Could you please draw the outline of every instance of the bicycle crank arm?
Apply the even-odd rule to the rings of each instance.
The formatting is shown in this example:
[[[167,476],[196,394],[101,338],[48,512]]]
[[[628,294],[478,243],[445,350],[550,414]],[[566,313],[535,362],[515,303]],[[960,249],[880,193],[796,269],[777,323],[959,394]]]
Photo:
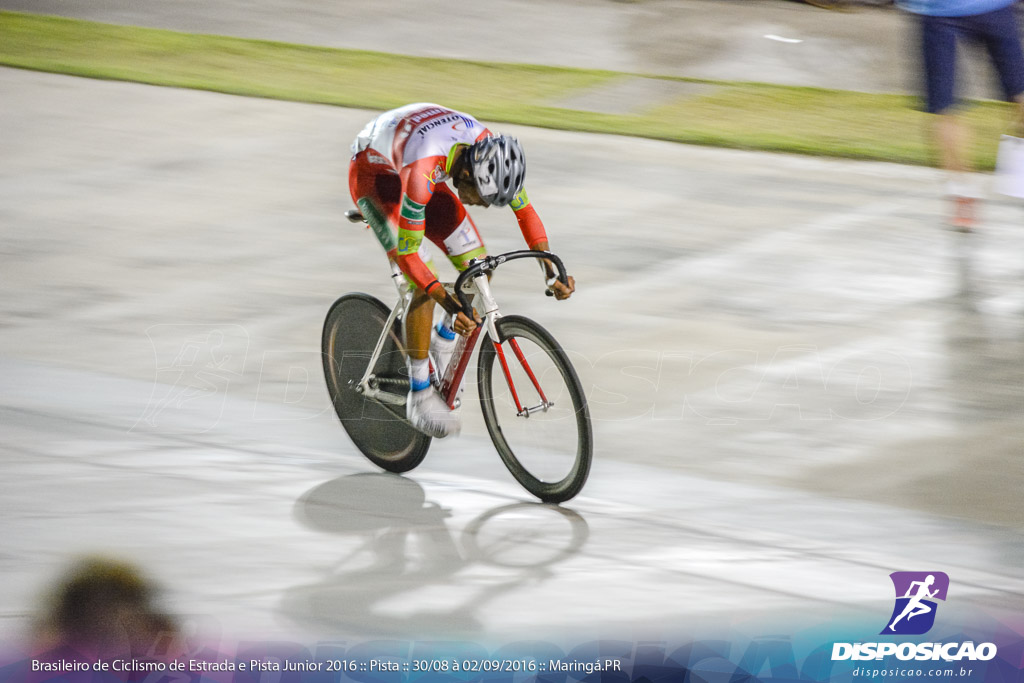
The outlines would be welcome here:
[[[516,414],[517,416],[529,418],[531,414],[539,412],[547,412],[549,408],[555,406],[554,402],[544,402],[533,407],[526,407]]]
[[[350,381],[350,385],[353,390],[367,398],[386,404],[398,406],[405,406],[407,397],[406,394],[395,394],[372,385],[368,386],[354,381]]]
[[[404,394],[400,395],[381,390],[373,390],[364,393],[364,395],[379,402],[397,406],[405,406],[408,397]]]

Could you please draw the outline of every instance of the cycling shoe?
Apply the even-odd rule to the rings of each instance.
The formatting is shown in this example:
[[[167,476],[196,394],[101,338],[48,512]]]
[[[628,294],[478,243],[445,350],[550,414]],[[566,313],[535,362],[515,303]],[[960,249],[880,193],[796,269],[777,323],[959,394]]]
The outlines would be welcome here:
[[[406,415],[412,425],[418,430],[432,437],[440,438],[459,433],[461,429],[461,420],[456,411],[451,411],[439,393],[431,387],[420,391],[411,391],[408,396],[406,406]]]

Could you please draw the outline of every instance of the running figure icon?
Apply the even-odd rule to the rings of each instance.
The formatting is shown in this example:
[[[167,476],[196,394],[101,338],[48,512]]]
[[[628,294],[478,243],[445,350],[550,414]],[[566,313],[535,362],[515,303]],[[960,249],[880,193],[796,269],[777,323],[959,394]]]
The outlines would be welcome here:
[[[934,623],[937,607],[936,599],[945,601],[950,579],[944,572],[895,572],[889,576],[893,582],[896,594],[896,599],[893,611],[888,624],[881,634],[922,634],[930,630]],[[914,616],[923,618],[914,620]]]
[[[911,599],[900,614],[889,626],[889,630],[895,630],[895,624],[905,617],[909,620],[915,616],[931,612],[932,608],[921,601],[926,597],[930,598],[933,597],[938,593],[938,589],[929,592],[928,588],[934,584],[935,580],[934,575],[929,574],[925,580],[912,582],[907,592],[903,597]],[[917,590],[916,594],[912,596],[915,586]]]

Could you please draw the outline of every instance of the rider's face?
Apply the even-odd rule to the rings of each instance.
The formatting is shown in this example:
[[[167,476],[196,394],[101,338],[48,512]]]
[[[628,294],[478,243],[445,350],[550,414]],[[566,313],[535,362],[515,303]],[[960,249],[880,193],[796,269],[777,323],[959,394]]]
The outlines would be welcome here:
[[[464,170],[461,174],[456,185],[460,200],[465,204],[477,206],[489,206],[480,196],[468,170]]]

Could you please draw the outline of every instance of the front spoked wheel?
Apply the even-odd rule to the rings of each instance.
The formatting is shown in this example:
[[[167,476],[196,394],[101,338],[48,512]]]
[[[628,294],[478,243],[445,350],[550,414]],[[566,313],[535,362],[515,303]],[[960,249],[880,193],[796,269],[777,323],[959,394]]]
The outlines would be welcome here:
[[[334,303],[325,320],[322,339],[322,355],[327,388],[337,415],[356,447],[371,461],[385,470],[398,473],[409,471],[421,463],[432,439],[413,428],[404,418],[404,406],[392,405],[366,397],[354,389],[362,377],[389,315],[387,307],[377,299],[367,294],[354,293],[343,296]],[[403,393],[409,390],[398,322],[389,333],[373,371],[375,379],[399,386],[404,381]]]
[[[566,354],[550,334],[538,324],[520,315],[499,318],[496,324],[500,339],[500,352],[488,335],[481,347],[478,368],[478,383],[483,415],[492,440],[508,470],[529,492],[545,502],[559,503],[570,499],[579,493],[588,477],[593,447],[591,421],[582,386]]]

